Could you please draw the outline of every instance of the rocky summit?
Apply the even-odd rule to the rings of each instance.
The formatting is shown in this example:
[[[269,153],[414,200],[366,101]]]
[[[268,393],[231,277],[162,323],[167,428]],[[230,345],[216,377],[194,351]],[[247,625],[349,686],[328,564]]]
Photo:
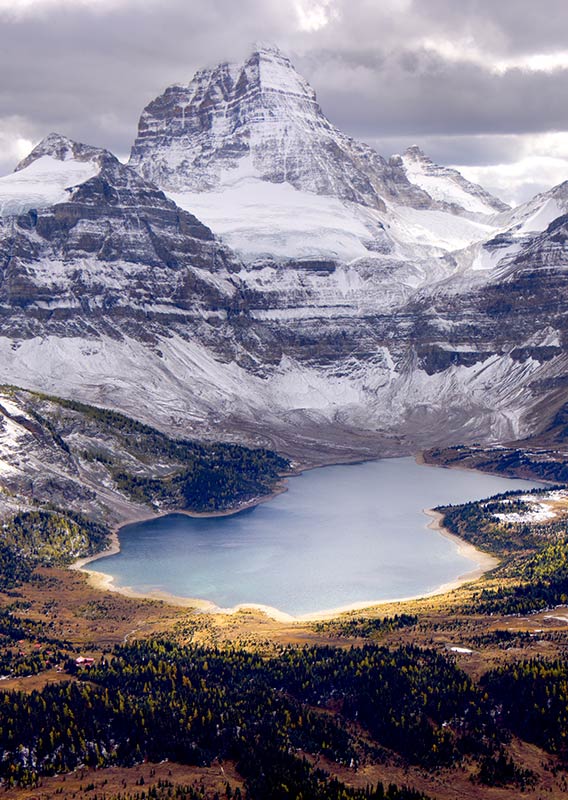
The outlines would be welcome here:
[[[417,146],[387,159],[338,130],[319,108],[314,91],[278,49],[260,46],[241,64],[225,64],[198,72],[190,83],[173,85],[144,109],[128,167],[107,152],[51,134],[10,175],[0,179],[0,381],[115,408],[165,429],[205,437],[211,434],[270,444],[310,462],[410,451],[431,444],[512,439],[536,431],[565,400],[566,370],[565,290],[568,193],[565,183],[513,210],[454,170],[434,164]]]
[[[200,70],[188,85],[173,85],[146,107],[141,116],[137,138],[132,149],[130,165],[150,180],[171,191],[209,191],[228,187],[249,176],[276,184],[288,184],[296,189],[355,202],[374,208],[385,209],[384,198],[401,196],[410,206],[430,205],[431,199],[418,188],[410,184],[399,164],[387,162],[371,148],[348,137],[335,128],[321,111],[312,88],[277,48],[266,46],[256,50],[241,64],[222,64],[213,69]]]

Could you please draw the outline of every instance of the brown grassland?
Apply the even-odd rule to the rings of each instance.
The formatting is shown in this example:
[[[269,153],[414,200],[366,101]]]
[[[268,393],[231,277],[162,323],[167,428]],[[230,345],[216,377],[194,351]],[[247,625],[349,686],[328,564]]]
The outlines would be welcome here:
[[[49,619],[51,635],[67,642],[67,654],[73,658],[80,654],[97,658],[113,649],[113,645],[166,632],[179,641],[219,646],[234,645],[270,654],[283,645],[328,644],[343,647],[364,643],[362,639],[339,635],[333,624],[321,626],[307,622],[278,622],[255,610],[244,610],[232,615],[197,613],[164,601],[135,599],[93,587],[83,573],[68,570],[40,568],[34,580],[9,593],[0,593],[0,608],[18,601],[27,604],[23,616],[43,622]],[[388,646],[409,642],[453,652],[459,666],[475,680],[486,670],[503,663],[537,655],[554,656],[566,651],[568,643],[568,609],[542,612],[525,617],[480,616],[458,612],[480,586],[477,581],[443,595],[400,603],[386,604],[341,616],[340,620],[379,618],[404,613],[416,615],[419,621],[415,627],[378,634],[373,640]],[[230,762],[204,768],[167,763],[158,765],[144,764],[131,768],[83,769],[67,775],[43,779],[36,789],[7,789],[0,794],[10,800],[88,797],[97,791],[109,794],[139,790],[142,777],[145,790],[161,779],[177,784],[203,786],[208,792],[223,791],[228,780],[234,788],[243,784]],[[429,771],[403,763],[398,755],[386,751],[380,764],[364,765],[357,771],[320,759],[318,763],[349,786],[359,787],[378,782],[412,786],[439,800],[463,798],[518,798],[520,789],[481,787],[471,782],[469,765],[464,763],[455,768]],[[556,759],[538,748],[513,738],[509,751],[516,761],[536,774],[536,784],[522,792],[534,798],[562,798],[568,793],[567,776]],[[2,689],[36,690],[51,682],[71,679],[53,666],[35,676],[6,679],[0,685]],[[496,644],[488,634],[504,630],[524,634],[512,643]],[[18,642],[23,654],[40,646],[31,639]],[[482,579],[485,587],[496,583],[490,575]],[[468,652],[451,651],[454,647]]]

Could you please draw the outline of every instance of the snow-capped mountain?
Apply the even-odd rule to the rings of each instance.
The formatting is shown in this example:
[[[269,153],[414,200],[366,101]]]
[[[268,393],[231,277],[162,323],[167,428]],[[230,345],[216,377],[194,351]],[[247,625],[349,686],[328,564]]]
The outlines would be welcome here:
[[[148,179],[170,191],[211,191],[230,187],[247,178],[257,178],[276,184],[286,183],[297,189],[351,201],[374,208],[384,208],[384,198],[399,197],[408,205],[430,205],[429,197],[408,182],[400,166],[389,164],[371,148],[348,137],[335,128],[321,111],[312,88],[294,69],[289,59],[276,48],[264,46],[257,49],[241,64],[222,64],[213,69],[199,70],[189,85],[173,85],[146,107],[141,116],[137,138],[132,149],[130,165]]]
[[[313,90],[278,50],[262,47],[242,63],[200,71],[188,85],[174,85],[144,110],[129,167],[110,154],[51,134],[10,175],[0,180],[0,380],[121,409],[136,417],[184,434],[227,436],[275,445],[305,460],[338,460],[356,453],[385,454],[454,441],[514,438],[537,427],[541,416],[561,402],[567,364],[565,356],[566,189],[561,186],[513,211],[458,173],[436,165],[415,148],[388,160],[337,130],[318,107]]]
[[[448,206],[450,210],[486,215],[509,210],[509,206],[489,193],[482,187],[465,179],[457,170],[435,164],[418,146],[414,145],[408,148],[400,159],[403,168],[409,181],[423,189],[432,199]]]
[[[79,312],[83,320],[105,316],[97,323],[108,329],[112,320],[127,318],[126,324],[133,327],[137,310],[143,307],[145,316],[192,310],[209,314],[212,306],[224,303],[236,293],[230,274],[240,268],[237,260],[213,238],[211,231],[189,214],[179,209],[158,190],[106,151],[76,143],[52,133],[18,166],[14,174],[0,179],[0,195],[3,211],[0,221],[0,252],[3,266],[0,300],[11,309],[10,318],[0,320],[1,329],[14,325],[24,336],[36,329],[43,333],[63,321],[64,317]]]
[[[1,178],[0,213],[2,217],[21,214],[33,208],[46,208],[68,200],[73,187],[85,182],[96,175],[100,167],[100,150],[77,145],[52,133],[28,157],[17,166],[13,174]]]
[[[343,134],[324,116],[311,87],[277,48],[264,46],[254,51],[242,64],[222,64],[213,69],[200,70],[188,85],[173,85],[143,110],[129,165],[157,184],[181,206],[196,214],[247,262],[273,258],[287,260],[328,258],[346,261],[397,251],[395,256],[420,261],[427,245],[438,252],[464,246],[487,235],[486,220],[467,219],[472,206],[481,215],[493,214],[508,207],[452,171],[437,166],[436,191],[426,192],[409,166],[411,158],[392,157],[388,161],[370,147]],[[392,206],[400,210],[397,214],[390,213]]]
[[[480,240],[456,255],[458,261],[472,271],[486,272],[493,280],[506,272],[507,265],[512,262],[526,250],[530,250],[534,239],[538,240],[552,223],[568,214],[568,180],[520,205],[495,217],[496,229],[494,235],[485,240]]]

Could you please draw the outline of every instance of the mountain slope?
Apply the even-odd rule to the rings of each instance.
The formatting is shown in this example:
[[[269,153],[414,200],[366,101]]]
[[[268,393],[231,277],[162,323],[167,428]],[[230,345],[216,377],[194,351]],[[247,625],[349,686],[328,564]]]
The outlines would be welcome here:
[[[144,111],[131,162],[142,175],[105,152],[50,135],[0,186],[5,212],[0,222],[0,380],[111,407],[172,432],[273,445],[306,464],[414,450],[432,444],[517,438],[535,429],[561,402],[566,379],[564,275],[566,259],[563,222],[544,218],[552,209],[552,195],[523,210],[505,210],[483,190],[429,161],[423,168],[446,194],[434,198],[408,181],[403,159],[387,161],[335,129],[319,109],[312,91],[281,54],[265,47],[236,68],[226,65],[199,73],[188,87],[173,87]],[[33,170],[50,164],[39,193]],[[27,182],[34,190],[22,190],[14,206],[15,186]],[[562,210],[560,187],[553,199]]]
[[[88,405],[0,385],[0,514],[21,512],[25,509],[52,509],[58,506],[68,512],[83,513],[113,525],[173,508],[197,511],[236,507],[273,491],[282,474],[289,470],[289,463],[270,451],[214,442],[209,444],[173,439],[128,417]]]
[[[4,204],[5,213],[0,220],[0,302],[5,310],[0,321],[0,332],[15,338],[54,331],[64,336],[101,332],[117,337],[126,332],[148,341],[162,321],[200,324],[210,316],[218,325],[236,292],[231,276],[240,266],[230,253],[216,242],[211,232],[194,217],[173,205],[162,193],[106,151],[80,145],[53,134],[38,145],[12,176],[0,179],[0,198],[13,195],[16,181],[22,193],[16,209]],[[28,194],[21,187],[34,186]]]

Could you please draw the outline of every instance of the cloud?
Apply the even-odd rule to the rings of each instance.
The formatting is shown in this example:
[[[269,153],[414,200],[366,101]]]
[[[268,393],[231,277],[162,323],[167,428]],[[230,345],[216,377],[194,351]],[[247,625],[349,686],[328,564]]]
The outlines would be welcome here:
[[[317,31],[326,27],[333,20],[337,18],[337,10],[333,0],[297,0],[294,4],[300,30],[310,32]]]
[[[568,68],[549,72],[514,69],[498,74],[469,61],[454,63],[427,49],[417,50],[403,49],[379,54],[375,51],[325,52],[320,59],[311,57],[311,80],[318,90],[318,97],[328,115],[342,127],[347,127],[356,135],[391,135],[395,133],[412,135],[459,134],[529,133],[568,129],[568,105],[565,100],[568,83]]]
[[[30,127],[25,120],[16,116],[11,117],[0,118],[0,175],[12,170],[15,165],[26,156],[37,142],[30,130]]]
[[[496,159],[489,163],[478,165],[456,164],[456,168],[469,179],[481,184],[512,205],[526,201],[536,194],[541,192],[568,179],[568,131],[528,137],[518,137],[516,152],[517,156],[514,160],[500,161]]]
[[[458,165],[454,166],[468,179],[482,185],[491,192],[513,206],[524,202],[554,186],[568,179],[568,160],[548,157],[528,157],[512,164],[499,164],[477,167]]]
[[[315,88],[324,111],[334,123],[352,135],[377,144],[418,142],[440,162],[482,167],[529,158],[521,141],[568,129],[568,105],[565,101],[568,85],[568,7],[564,0],[546,0],[537,5],[531,0],[380,0],[172,0],[0,0],[0,70],[4,78],[0,91],[0,143],[5,142],[0,169],[11,168],[19,156],[17,140],[37,141],[52,130],[128,155],[141,109],[170,83],[189,81],[197,68],[222,61],[242,59],[256,40],[273,41],[290,53],[295,63]]]

